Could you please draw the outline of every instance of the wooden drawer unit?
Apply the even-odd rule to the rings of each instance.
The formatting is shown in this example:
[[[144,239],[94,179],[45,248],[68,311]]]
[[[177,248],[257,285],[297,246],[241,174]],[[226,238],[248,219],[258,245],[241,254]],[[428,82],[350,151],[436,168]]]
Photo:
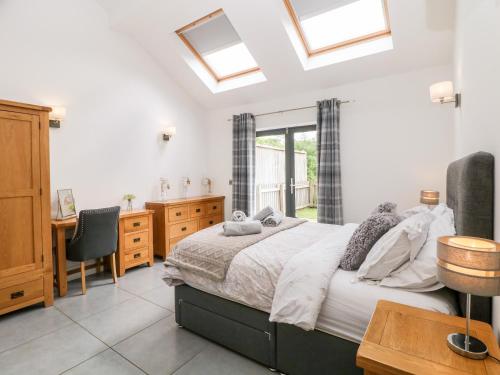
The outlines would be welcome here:
[[[153,211],[147,210],[136,210],[138,211],[122,212],[120,216],[119,227],[119,240],[117,256],[117,275],[122,277],[127,269],[142,264],[147,263],[149,267],[154,264],[153,237],[154,232],[153,225]]]
[[[190,220],[190,221],[174,224],[170,226],[169,237],[170,238],[174,238],[180,236],[192,234],[198,230],[198,221],[196,220]]]
[[[142,216],[135,218],[128,218],[123,220],[124,229],[125,233],[134,232],[150,228],[149,227],[149,218],[146,214],[146,216]]]
[[[34,280],[15,285],[8,286],[4,288],[0,289],[0,311],[6,312],[13,307],[17,305],[29,305],[29,302],[37,303],[38,302],[43,301],[44,291],[44,282],[42,276]]]
[[[206,209],[207,215],[212,215],[222,213],[223,203],[223,201],[215,201],[206,204]]]
[[[168,218],[169,222],[174,222],[188,219],[189,217],[189,211],[187,206],[177,206],[179,207],[175,207],[168,209]]]
[[[206,209],[206,205],[202,203],[198,204],[193,204],[189,205],[189,214],[191,218],[194,218],[201,217],[205,216]]]
[[[124,257],[125,258],[125,262],[126,268],[130,268],[126,266],[128,266],[132,267],[133,266],[144,263],[149,261],[149,250],[146,246],[146,248],[143,248],[131,250],[127,251]]]
[[[222,215],[215,215],[200,219],[200,225],[199,230],[204,229],[219,223],[222,222]]]
[[[124,247],[125,251],[136,248],[141,247],[148,246],[149,244],[149,230],[139,232],[125,233],[124,238]]]
[[[164,201],[146,202],[146,209],[154,211],[153,219],[154,231],[154,251],[156,255],[166,259],[173,246],[182,239],[195,232],[220,222],[224,219],[224,196],[217,196],[207,195],[203,196]]]

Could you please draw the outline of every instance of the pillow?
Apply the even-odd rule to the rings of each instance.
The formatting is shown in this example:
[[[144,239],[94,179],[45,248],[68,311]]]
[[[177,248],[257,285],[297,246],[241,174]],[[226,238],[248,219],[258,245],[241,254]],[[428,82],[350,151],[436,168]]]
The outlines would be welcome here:
[[[395,213],[396,211],[397,204],[392,202],[384,202],[380,204],[379,204],[371,214],[382,213]]]
[[[408,218],[419,213],[427,212],[431,212],[431,211],[427,206],[421,205],[406,210],[401,213],[400,216],[404,219]]]
[[[362,279],[381,280],[409,260],[414,260],[426,240],[430,224],[434,217],[430,212],[423,212],[405,219],[379,239],[372,249],[359,269],[357,274],[358,278]]]
[[[413,262],[409,261],[380,282],[381,286],[400,288],[416,292],[422,292],[436,290],[444,287],[437,279],[437,268],[436,264],[437,258],[437,239],[442,236],[450,236],[456,234],[454,223],[453,211],[443,204],[436,207],[432,212],[434,219],[430,225],[427,239],[423,247]]]
[[[345,270],[357,270],[365,259],[368,253],[377,240],[385,234],[389,230],[400,222],[400,218],[395,213],[377,213],[372,215],[371,215],[362,223],[358,227],[353,234],[346,248],[344,255],[341,260],[340,267]]]

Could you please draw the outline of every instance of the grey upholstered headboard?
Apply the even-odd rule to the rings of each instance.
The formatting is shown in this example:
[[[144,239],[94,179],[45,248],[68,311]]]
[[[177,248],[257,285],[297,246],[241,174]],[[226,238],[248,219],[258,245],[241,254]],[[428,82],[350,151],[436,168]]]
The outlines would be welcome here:
[[[454,210],[456,234],[493,239],[494,231],[494,156],[485,152],[478,152],[460,159],[450,164],[447,173],[447,205]],[[491,323],[491,298],[473,296],[471,314],[474,319]],[[465,296],[460,294],[460,305],[464,313]]]

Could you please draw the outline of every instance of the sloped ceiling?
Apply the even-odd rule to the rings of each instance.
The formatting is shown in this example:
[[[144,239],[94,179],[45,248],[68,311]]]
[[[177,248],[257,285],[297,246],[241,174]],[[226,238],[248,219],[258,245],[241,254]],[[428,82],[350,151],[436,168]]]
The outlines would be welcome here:
[[[111,27],[133,38],[154,57],[170,76],[174,78],[199,104],[208,109],[228,107],[344,84],[432,66],[451,64],[453,49],[454,11],[455,7],[454,0],[389,0],[388,4],[394,45],[394,50],[309,71],[304,71],[281,21],[284,12],[282,0],[98,0],[108,14]],[[219,8],[223,8],[235,28],[264,72],[267,82],[216,94],[211,93],[183,59],[190,54],[175,34],[175,30]]]

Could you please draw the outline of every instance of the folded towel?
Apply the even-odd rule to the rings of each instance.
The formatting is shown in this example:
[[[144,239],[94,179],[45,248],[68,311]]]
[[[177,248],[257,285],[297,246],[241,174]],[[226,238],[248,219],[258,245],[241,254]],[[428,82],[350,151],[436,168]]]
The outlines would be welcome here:
[[[224,236],[241,236],[253,234],[257,234],[262,232],[262,225],[260,221],[254,220],[248,220],[250,221],[238,222],[231,221],[227,221],[223,224]]]
[[[274,211],[274,213],[265,218],[262,222],[263,225],[266,226],[270,226],[274,227],[280,225],[281,221],[283,220],[283,216],[285,216],[279,211]]]
[[[253,218],[253,220],[257,220],[262,222],[263,220],[274,213],[275,211],[271,206],[267,206],[264,208],[256,214],[255,215]]]
[[[234,211],[232,214],[232,219],[230,219],[234,222],[242,222],[246,220],[247,218],[246,214],[242,211]]]

